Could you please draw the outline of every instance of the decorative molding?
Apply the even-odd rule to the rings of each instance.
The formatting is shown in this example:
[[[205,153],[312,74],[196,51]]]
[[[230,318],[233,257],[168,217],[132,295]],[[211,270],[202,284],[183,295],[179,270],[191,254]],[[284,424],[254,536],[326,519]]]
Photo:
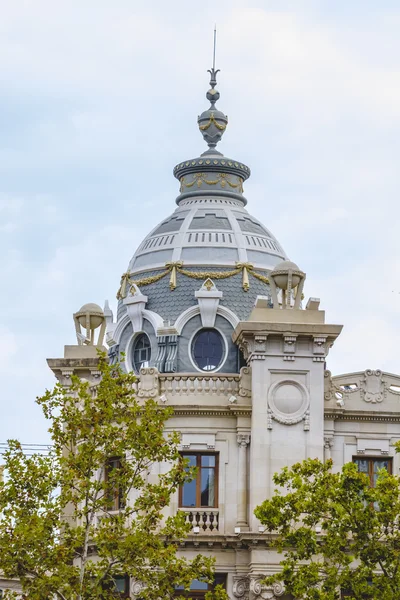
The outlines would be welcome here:
[[[143,583],[137,580],[133,579],[131,581],[130,590],[131,596],[134,598],[139,597],[142,592],[144,588],[144,587]]]
[[[386,385],[382,379],[382,375],[383,375],[381,370],[365,370],[364,377],[363,381],[364,385],[360,390],[361,396],[365,402],[374,404],[382,402],[386,395]]]
[[[283,338],[283,352],[286,354],[294,354],[296,351],[296,343],[297,335],[293,335],[292,334],[288,335],[284,335]],[[290,358],[288,357],[284,357],[284,359],[288,360]]]
[[[191,319],[200,314],[200,309],[199,305],[195,305],[185,310],[182,314],[180,314],[175,322],[175,328],[178,334],[181,335],[183,329],[187,322],[189,322]],[[216,314],[226,319],[231,325],[234,328],[239,324],[239,319],[231,310],[223,306],[219,305],[217,309]]]
[[[318,335],[319,336],[313,336],[313,354],[317,356],[325,357],[327,353],[327,346],[326,348],[327,337]]]
[[[266,356],[267,348],[267,343],[268,333],[263,331],[253,334],[245,334],[240,336],[236,341],[239,347],[243,354],[245,359],[248,364],[255,360],[265,360]]]
[[[360,413],[359,411],[345,412],[341,410],[325,410],[324,415],[324,420],[333,420],[350,421],[354,422],[358,421],[363,422],[395,423],[400,423],[400,417],[399,413],[383,413],[372,412]]]
[[[279,597],[285,593],[285,589],[282,582],[276,582],[273,584],[268,586],[262,583],[265,576],[254,576],[250,575],[250,600],[255,600],[256,598],[260,598],[263,600],[274,600]]]
[[[237,441],[238,445],[245,448],[249,445],[250,441],[250,434],[237,433]]]
[[[157,337],[157,341],[158,351],[157,356],[155,360],[154,366],[159,372],[163,372],[166,358],[167,350],[167,336],[163,335]]]
[[[181,447],[186,450],[199,446],[204,447],[211,450],[215,450],[216,438],[215,434],[206,434],[186,433],[182,433],[181,438]]]
[[[132,285],[130,292],[124,299],[123,297],[123,303],[126,307],[129,318],[132,324],[133,329],[134,333],[142,332],[143,328],[143,312],[145,308],[148,301],[148,297],[142,294],[138,286],[136,285]]]
[[[220,300],[223,296],[223,293],[217,289],[217,288],[211,278],[207,278],[204,282],[199,290],[195,292],[195,297],[198,302],[202,324],[203,327],[213,328],[214,326]]]
[[[147,309],[143,309],[143,317],[147,319],[153,327],[154,331],[157,332],[159,328],[160,329],[164,328],[164,321],[162,317],[157,313],[153,311]]]
[[[167,354],[165,362],[165,372],[172,373],[176,372],[177,368],[178,336],[174,334],[167,336]]]
[[[250,580],[248,576],[233,576],[233,594],[236,598],[240,598],[242,600],[249,600]]]
[[[72,369],[61,369],[61,372],[62,376],[66,378],[66,379],[70,379],[74,372],[74,370]]]
[[[345,399],[347,393],[343,389],[339,387],[333,382],[331,372],[328,370],[324,370],[324,397],[325,401],[329,401],[339,399]]]
[[[238,392],[239,396],[247,398],[251,398],[251,390],[252,386],[251,375],[251,367],[242,367],[240,370],[239,386],[239,390]]]
[[[304,420],[304,429],[308,430],[310,425],[309,416],[309,411],[310,399],[308,390],[303,384],[295,380],[288,379],[284,379],[275,382],[270,387],[268,391],[268,407],[271,412],[270,415],[273,419],[282,424],[288,425],[292,425]],[[300,392],[302,400],[300,407],[292,412],[287,412],[279,408],[279,404],[276,403],[276,397],[278,390],[283,387],[287,387],[290,392],[290,388],[296,389]]]
[[[140,378],[138,386],[138,397],[154,397],[158,395],[159,387],[158,376],[159,374],[157,369],[152,367],[153,368],[140,368]]]

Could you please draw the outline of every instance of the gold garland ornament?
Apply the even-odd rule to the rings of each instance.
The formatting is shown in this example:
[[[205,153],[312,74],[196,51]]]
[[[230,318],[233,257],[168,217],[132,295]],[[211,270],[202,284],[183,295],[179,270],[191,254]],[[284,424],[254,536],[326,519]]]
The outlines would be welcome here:
[[[160,280],[166,276],[169,272],[168,269],[156,275],[146,277],[138,280],[134,280],[130,279],[130,273],[124,273],[121,278],[120,288],[119,289],[116,296],[118,300],[126,298],[127,294],[127,288],[129,285],[129,293],[135,285],[139,287],[148,285],[156,282]]]
[[[167,262],[165,266],[171,274],[170,279],[169,286],[171,291],[175,290],[177,286],[177,278],[176,274],[177,270],[183,266],[183,262],[179,261],[177,262]]]
[[[180,191],[183,191],[184,187],[189,188],[193,187],[195,185],[200,188],[203,183],[207,185],[215,185],[220,184],[222,189],[228,184],[231,188],[235,189],[239,188],[239,192],[243,192],[243,179],[237,176],[237,183],[232,183],[229,178],[229,174],[225,173],[219,173],[216,179],[212,180],[206,180],[206,173],[193,173],[193,179],[190,183],[185,181],[185,177],[181,177],[180,180],[181,186]]]
[[[129,285],[129,292],[131,292],[133,286],[142,287],[154,283],[160,280],[170,274],[169,286],[171,291],[175,290],[177,286],[177,273],[190,278],[200,280],[205,280],[209,279],[213,280],[224,279],[237,275],[242,271],[242,289],[246,292],[250,289],[249,273],[255,278],[266,284],[270,284],[268,277],[254,271],[254,266],[250,263],[245,263],[237,262],[234,269],[227,271],[190,271],[183,268],[183,261],[176,262],[167,262],[165,265],[165,270],[158,274],[135,280],[130,279],[130,273],[124,273],[121,277],[120,287],[117,294],[117,300],[124,299],[127,295],[127,289]]]
[[[254,267],[251,263],[236,263],[237,268],[242,271],[243,274],[242,283],[243,290],[247,292],[248,291],[250,286],[249,282],[248,273],[252,271]]]
[[[218,130],[223,131],[225,131],[226,127],[226,124],[221,124],[217,122],[214,116],[214,112],[211,112],[211,115],[209,121],[203,125],[199,125],[199,130],[204,131],[208,130],[211,125],[214,124]]]

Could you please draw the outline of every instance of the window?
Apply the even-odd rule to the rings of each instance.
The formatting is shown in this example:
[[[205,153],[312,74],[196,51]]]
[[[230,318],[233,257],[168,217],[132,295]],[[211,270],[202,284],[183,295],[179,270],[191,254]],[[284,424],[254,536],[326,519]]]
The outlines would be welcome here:
[[[107,495],[107,509],[110,511],[117,511],[122,509],[125,507],[123,493],[122,489],[117,485],[112,484],[112,479],[116,476],[112,474],[118,469],[118,470],[122,468],[122,463],[120,458],[110,458],[107,462],[105,469],[105,473],[106,481],[111,480],[106,493]]]
[[[217,369],[221,364],[224,357],[224,341],[221,334],[216,329],[201,329],[195,336],[193,340],[191,352],[195,365],[200,369],[204,371],[212,371]]]
[[[375,487],[378,475],[379,470],[385,468],[390,474],[392,471],[392,459],[385,459],[375,458],[353,458],[353,462],[357,464],[359,471],[368,475],[370,480],[371,487]]]
[[[141,368],[146,364],[144,363],[149,363],[151,359],[151,344],[148,336],[144,333],[138,335],[134,341],[132,352],[132,365],[136,373],[139,373]]]
[[[214,582],[212,584],[195,579],[191,581],[190,589],[187,593],[182,586],[176,586],[176,596],[188,596],[191,598],[200,600],[204,598],[206,592],[214,589],[216,585],[223,585],[226,590],[226,574],[215,574]]]
[[[218,456],[215,454],[209,454],[193,453],[191,454],[182,454],[185,458],[189,459],[189,467],[197,467],[196,478],[180,487],[180,507],[209,507],[213,508],[218,506]]]
[[[130,598],[129,583],[129,576],[125,575],[116,575],[112,577],[112,581],[105,584],[103,584],[103,589],[107,590],[112,591],[114,598]]]
[[[119,596],[129,598],[129,577],[127,576],[114,576],[113,580],[114,578],[115,589],[118,593]]]

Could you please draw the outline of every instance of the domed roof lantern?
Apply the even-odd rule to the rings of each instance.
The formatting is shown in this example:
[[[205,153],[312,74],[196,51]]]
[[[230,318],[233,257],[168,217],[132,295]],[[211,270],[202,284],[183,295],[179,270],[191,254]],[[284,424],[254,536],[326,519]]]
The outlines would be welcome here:
[[[250,168],[237,160],[225,157],[221,152],[217,151],[216,147],[227,127],[228,119],[224,113],[216,109],[216,103],[220,96],[219,92],[216,88],[216,77],[219,70],[215,70],[215,38],[216,32],[214,29],[214,50],[213,67],[207,71],[210,73],[210,88],[206,94],[211,106],[198,117],[198,125],[201,133],[209,148],[199,156],[185,161],[175,166],[174,175],[180,182],[180,194],[176,200],[177,204],[186,199],[206,195],[219,196],[225,198],[229,197],[236,201],[240,201],[241,205],[246,205],[247,201],[243,194],[243,183],[250,177]]]

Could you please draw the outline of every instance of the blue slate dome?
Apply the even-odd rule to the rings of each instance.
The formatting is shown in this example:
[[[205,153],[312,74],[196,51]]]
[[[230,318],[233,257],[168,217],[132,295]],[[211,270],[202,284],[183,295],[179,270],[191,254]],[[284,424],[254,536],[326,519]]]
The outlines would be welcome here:
[[[142,337],[139,346],[132,351],[152,358],[142,362],[157,366],[158,370],[193,371],[200,370],[194,356],[212,346],[220,348],[222,342],[213,337],[212,328],[204,328],[210,333],[190,338],[204,326],[205,318],[196,295],[207,280],[218,293],[217,311],[214,317],[214,328],[224,336],[226,360],[221,368],[227,372],[238,372],[238,352],[230,337],[235,325],[249,316],[258,295],[269,296],[268,273],[287,256],[279,243],[269,230],[246,210],[247,201],[244,195],[243,185],[250,175],[250,168],[239,161],[225,157],[215,148],[226,129],[228,121],[226,116],[214,106],[220,94],[215,90],[216,72],[211,69],[211,90],[206,94],[212,105],[198,117],[199,128],[209,147],[201,156],[179,163],[174,169],[174,175],[180,182],[180,192],[176,200],[178,206],[172,214],[164,219],[146,236],[130,260],[127,271],[122,277],[118,294],[119,302],[116,329],[120,338],[111,340],[119,344],[119,351],[131,352],[130,347],[139,333],[145,333],[149,342]],[[161,354],[158,342],[164,336],[176,336],[176,354],[172,361],[157,359]],[[131,294],[143,297],[142,318],[133,320],[129,307],[136,305]],[[199,362],[217,369],[215,358]],[[127,368],[135,368],[134,364],[127,359]],[[141,331],[134,331],[135,327],[141,326]],[[148,347],[146,351],[143,339]]]

